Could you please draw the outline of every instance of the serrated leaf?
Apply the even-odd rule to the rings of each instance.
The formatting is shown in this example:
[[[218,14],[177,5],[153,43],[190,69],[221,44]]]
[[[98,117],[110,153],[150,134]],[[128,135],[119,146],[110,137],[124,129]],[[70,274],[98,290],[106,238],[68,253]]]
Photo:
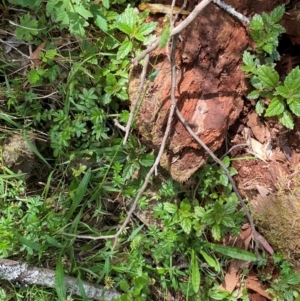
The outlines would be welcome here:
[[[294,93],[299,93],[300,91],[300,70],[298,65],[297,67],[292,70],[287,76],[284,81],[284,85],[287,89],[289,91],[288,95],[290,96],[288,97],[292,97]]]
[[[286,32],[285,28],[281,25],[279,24],[274,24],[272,27],[272,31],[278,35],[279,35]]]
[[[139,161],[142,166],[149,167],[153,165],[154,161],[154,156],[150,154],[144,154],[140,156]]]
[[[220,253],[223,255],[233,258],[242,260],[254,262],[257,261],[257,256],[254,254],[245,250],[233,247],[215,244],[207,242],[206,241],[205,246],[206,246],[212,250]]]
[[[101,1],[103,5],[106,9],[110,9],[109,8],[110,5],[109,0],[101,0]]]
[[[297,116],[300,116],[300,99],[294,99],[296,100],[290,101],[289,106],[290,110]]]
[[[265,103],[261,100],[257,100],[259,101],[257,102],[255,108],[258,115],[261,116],[265,109],[264,104]]]
[[[257,76],[253,76],[251,79],[251,83],[255,89],[256,88],[258,90],[262,90],[264,88],[261,82]],[[257,71],[256,69],[255,72]]]
[[[157,23],[155,22],[150,22],[148,23],[144,23],[138,27],[138,34],[142,34],[141,35],[145,36],[151,33],[156,29]]]
[[[203,207],[197,206],[194,208],[195,213],[197,216],[198,217],[203,217],[205,214],[205,209]]]
[[[177,205],[167,202],[165,203],[164,204],[164,210],[165,210],[169,213],[173,214],[177,212],[178,208]]]
[[[93,17],[92,13],[88,10],[81,4],[77,4],[75,5],[74,6],[74,10],[85,19],[87,19]]]
[[[118,60],[121,59],[125,58],[130,52],[131,51],[133,47],[133,43],[127,39],[125,39],[119,48],[117,54],[117,58]]]
[[[259,79],[263,84],[266,88],[275,88],[278,86],[279,76],[279,75],[272,67],[264,65],[260,65],[262,66],[258,66],[257,74]]]
[[[244,50],[243,57],[243,63],[247,66],[255,66],[254,62],[255,60],[255,56],[250,53],[251,52],[245,51]]]
[[[108,29],[108,27],[106,19],[100,15],[97,15],[95,19],[95,23],[102,31],[106,32]]]
[[[278,86],[276,89],[276,90],[278,93],[280,95],[285,98],[288,98],[289,96],[289,89],[285,86]]]
[[[218,241],[221,239],[221,235],[220,226],[216,224],[215,223],[212,227],[211,232],[212,230],[212,235],[215,240]]]
[[[230,160],[229,156],[225,156],[222,160],[222,162],[225,166],[227,169],[230,165]]]
[[[124,292],[128,292],[130,288],[130,287],[127,281],[123,279],[119,282],[120,289]]]
[[[227,215],[233,214],[236,211],[237,203],[233,201],[231,201],[229,202],[224,205],[223,206],[223,213]]]
[[[270,25],[271,23],[271,19],[269,15],[264,12],[263,12],[261,16],[262,16],[263,23],[266,25]]]
[[[283,5],[281,5],[277,7],[271,12],[270,17],[271,21],[274,23],[276,23],[281,20],[282,17],[285,11],[285,6]]]
[[[263,45],[263,47],[262,47],[265,52],[269,54],[270,54],[274,51],[272,50],[277,47],[275,45],[275,47],[271,44],[267,43],[268,44]]]
[[[300,283],[300,274],[293,273],[288,275],[285,278],[286,283],[290,284],[291,285],[295,285]]]
[[[291,114],[291,113],[286,110],[279,116],[279,121],[286,127],[290,129],[293,129],[294,127],[294,123],[293,118]]]
[[[123,32],[131,36],[132,35],[134,34],[136,30],[136,26],[137,22],[138,21],[137,16],[133,8],[129,7],[127,7],[123,13],[117,18],[116,23],[116,27]]]
[[[205,252],[202,250],[199,251],[200,253],[203,257],[210,267],[214,268],[217,272],[220,272],[220,266],[218,262],[218,261],[215,260]]]
[[[248,94],[247,97],[249,99],[255,99],[259,98],[260,94],[258,90],[254,90]]]
[[[266,110],[265,117],[268,117],[275,116],[279,115],[284,111],[285,107],[284,101],[277,97],[274,97],[271,101],[267,109]]]
[[[257,14],[255,14],[250,23],[249,27],[251,30],[260,31],[258,30],[263,30],[264,26],[263,21],[261,16]]]
[[[235,225],[233,218],[229,216],[224,216],[222,219],[221,223],[225,226],[229,228],[233,228]]]
[[[180,217],[181,224],[183,231],[187,234],[189,234],[191,230],[192,224],[191,219],[189,218],[184,218]]]
[[[226,174],[224,173],[222,173],[219,178],[218,182],[221,184],[226,187],[228,184],[228,178]]]
[[[198,260],[194,250],[192,250],[191,254],[191,258],[192,276],[192,286],[195,293],[198,293],[200,286],[200,271],[198,263]]]
[[[20,18],[20,22],[21,26],[16,28],[15,32],[16,34],[17,39],[21,40],[24,39],[27,41],[31,41],[33,35],[37,35],[39,31],[38,30],[38,21],[35,19],[31,19],[31,18],[30,14],[27,14],[21,17]]]
[[[161,48],[165,47],[168,42],[170,35],[170,27],[169,25],[165,27],[162,32],[160,38],[159,43],[159,47]]]

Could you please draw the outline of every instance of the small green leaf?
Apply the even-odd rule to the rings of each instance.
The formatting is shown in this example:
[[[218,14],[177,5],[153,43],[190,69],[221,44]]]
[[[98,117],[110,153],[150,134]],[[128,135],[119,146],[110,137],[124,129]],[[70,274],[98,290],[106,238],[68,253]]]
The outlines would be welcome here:
[[[147,79],[152,82],[153,82],[159,73],[160,73],[161,69],[158,69],[156,70],[152,73],[149,75]]]
[[[80,3],[75,5],[74,6],[74,10],[85,19],[87,19],[93,17],[92,13],[83,6],[84,5]]]
[[[109,9],[110,5],[109,0],[101,0],[101,1],[103,5],[106,9]]]
[[[117,57],[118,60],[121,59],[125,58],[132,49],[133,47],[133,43],[127,39],[125,39],[121,45],[118,50]]]
[[[291,113],[286,110],[279,116],[279,121],[286,127],[290,129],[293,129],[294,127],[294,123],[293,118],[291,114]]]
[[[266,110],[265,117],[268,117],[280,115],[284,111],[285,107],[284,101],[277,97],[274,97],[271,101],[267,109]]]
[[[289,107],[292,112],[297,116],[300,116],[300,99],[296,99],[294,100],[289,102]]]
[[[263,30],[264,26],[262,17],[260,15],[256,14],[253,17],[251,22],[250,23],[249,27],[251,30],[260,31],[258,30]]]
[[[119,284],[122,291],[124,292],[128,292],[130,289],[130,287],[127,281],[123,279],[122,279]]]
[[[271,44],[267,43],[268,44],[263,45],[263,47],[262,47],[265,52],[269,54],[271,54],[273,52],[274,48],[275,47]]]
[[[169,25],[165,27],[162,32],[160,38],[159,43],[159,47],[162,48],[166,46],[168,42],[170,35],[170,27]]]
[[[233,228],[235,225],[233,218],[230,216],[224,216],[222,219],[221,223],[225,226],[229,228]]]
[[[227,169],[230,165],[230,160],[229,156],[225,156],[222,160],[222,162]]]
[[[192,275],[192,283],[193,289],[195,293],[198,293],[200,286],[200,272],[198,264],[198,259],[196,255],[194,250],[193,249],[191,253],[191,257]]]
[[[221,235],[220,226],[218,224],[214,224],[212,227],[212,230],[211,228],[213,238],[218,241],[221,239]]]
[[[255,99],[259,98],[260,94],[258,90],[254,90],[248,94],[247,97],[249,99]]]
[[[222,173],[219,178],[218,183],[219,183],[226,187],[227,186],[229,181],[227,175],[224,173]]]
[[[276,87],[276,90],[278,94],[285,98],[289,98],[290,94],[289,96],[289,89],[285,86],[281,86],[283,85]]]
[[[220,266],[219,262],[215,260],[205,252],[202,250],[199,251],[200,253],[208,264],[208,265],[216,270],[216,272],[220,272]]]
[[[192,223],[190,218],[184,218],[180,217],[181,224],[183,231],[187,234],[189,234],[191,230],[192,226]]]
[[[173,214],[177,212],[178,208],[177,205],[169,203],[170,202],[166,202],[165,204],[164,202],[164,210],[165,210],[169,213]]]
[[[300,274],[293,273],[288,275],[285,278],[287,284],[292,285],[296,285],[300,283]]]
[[[121,31],[130,36],[132,36],[135,32],[137,24],[138,19],[136,14],[133,8],[129,7],[127,7],[123,13],[117,18],[116,23],[116,27]]]
[[[233,258],[242,260],[254,262],[257,261],[257,256],[254,254],[245,250],[233,247],[216,244],[206,242],[205,245],[206,246],[212,250],[220,253],[223,255]]]
[[[285,6],[283,5],[281,5],[277,7],[271,12],[270,17],[271,21],[274,23],[276,23],[281,20],[282,17],[285,11]]]
[[[258,102],[257,102],[255,107],[256,109],[257,114],[260,116],[261,116],[265,109],[264,106],[264,102],[262,100],[258,100]]]
[[[293,97],[291,96],[295,93],[299,93],[300,91],[300,70],[298,65],[297,67],[292,70],[287,76],[284,81],[284,85],[287,89],[289,92],[289,97]]]
[[[264,65],[260,65],[262,66],[258,66],[257,74],[259,79],[263,84],[265,87],[270,88],[275,88],[278,86],[279,76],[279,75],[272,67]]]
[[[157,23],[155,22],[150,22],[148,23],[144,23],[138,27],[138,29],[137,33],[143,36],[145,36],[151,33],[156,29]]]

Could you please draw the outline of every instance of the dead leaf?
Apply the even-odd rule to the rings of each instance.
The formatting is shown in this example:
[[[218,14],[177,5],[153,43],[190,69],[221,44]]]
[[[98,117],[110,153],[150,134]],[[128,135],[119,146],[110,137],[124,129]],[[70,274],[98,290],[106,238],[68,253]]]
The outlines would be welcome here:
[[[235,259],[231,262],[223,282],[219,287],[221,289],[225,290],[231,294],[238,285],[240,281],[240,274],[242,270],[243,269],[248,267],[250,263],[250,262]],[[240,248],[247,250],[249,246],[249,244],[252,238],[252,231],[250,226],[248,224],[248,227],[245,226],[243,230],[241,231],[239,236],[235,241],[235,242],[234,246]]]
[[[247,288],[252,290],[258,293],[269,300],[273,299],[272,298],[272,296],[264,290],[266,289],[258,280],[256,276],[249,276],[246,280],[246,286]]]
[[[37,47],[35,51],[31,53],[30,57],[29,57],[32,63],[32,69],[34,69],[38,67],[41,61],[40,54],[41,51],[44,50],[44,49],[46,42],[45,40],[39,47]]]

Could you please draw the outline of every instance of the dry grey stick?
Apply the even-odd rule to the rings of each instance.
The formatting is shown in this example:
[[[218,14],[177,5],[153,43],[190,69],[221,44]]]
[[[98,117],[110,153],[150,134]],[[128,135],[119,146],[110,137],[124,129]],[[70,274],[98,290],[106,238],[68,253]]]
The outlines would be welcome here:
[[[130,115],[127,123],[125,129],[125,135],[123,141],[123,145],[125,145],[127,141],[129,134],[132,122],[135,114],[136,108],[138,103],[141,98],[144,87],[145,80],[147,71],[147,69],[149,62],[149,54],[147,54],[145,58],[143,69],[140,78],[140,83],[136,97],[133,102],[131,106]]]
[[[19,262],[6,259],[0,259],[0,278],[10,281],[16,281],[24,285],[40,285],[46,287],[55,288],[55,271],[48,269],[29,266],[25,263],[21,263]],[[113,289],[106,289],[102,286],[83,281],[83,285],[87,298],[92,299],[98,300],[103,299],[109,301],[120,297],[122,295]],[[74,295],[81,296],[81,295],[77,279],[75,277],[67,276],[66,274],[65,279],[66,289],[70,294]]]
[[[231,184],[233,189],[236,194],[241,205],[247,217],[251,227],[253,234],[255,242],[255,252],[259,257],[258,249],[259,245],[259,241],[258,234],[256,231],[253,219],[249,211],[236,186],[235,182],[231,176],[229,171],[219,158],[217,158],[207,145],[200,139],[190,127],[186,121],[181,114],[179,110],[176,105],[175,93],[176,85],[176,77],[175,54],[175,45],[176,41],[174,36],[173,41],[171,55],[171,62],[173,62],[171,69],[172,70],[171,75],[171,97],[172,105],[176,107],[175,112],[180,121],[189,133],[196,141],[213,159],[223,169],[227,176]]]

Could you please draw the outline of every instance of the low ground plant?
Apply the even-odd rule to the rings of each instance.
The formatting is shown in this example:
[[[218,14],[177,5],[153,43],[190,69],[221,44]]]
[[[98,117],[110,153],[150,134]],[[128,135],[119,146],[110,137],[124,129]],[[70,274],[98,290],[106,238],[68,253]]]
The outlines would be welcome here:
[[[156,23],[146,23],[147,12],[136,14],[134,1],[130,3],[120,0],[95,2],[87,1],[29,1],[9,0],[4,5],[9,17],[1,21],[10,35],[15,35],[21,44],[37,50],[31,53],[24,49],[16,51],[19,60],[26,58],[27,65],[22,67],[7,57],[1,58],[1,97],[5,100],[1,108],[1,153],[5,152],[5,142],[16,132],[21,135],[35,154],[35,167],[28,175],[10,169],[5,162],[1,160],[0,193],[1,214],[0,219],[0,257],[17,259],[33,265],[57,269],[57,282],[54,290],[5,284],[0,288],[0,300],[72,300],[63,283],[63,273],[75,276],[79,281],[84,280],[104,285],[107,289],[116,288],[121,294],[119,300],[159,300],[171,294],[180,296],[186,300],[235,300],[240,292],[229,293],[219,289],[229,260],[233,258],[256,263],[258,259],[253,253],[220,244],[225,235],[237,236],[241,226],[246,220],[224,172],[210,162],[192,178],[190,187],[164,178],[163,170],[159,179],[152,178],[148,189],[139,202],[140,211],[152,209],[153,222],[145,224],[136,214],[120,236],[116,248],[110,239],[97,241],[77,238],[77,235],[99,236],[115,234],[125,219],[129,208],[155,158],[153,151],[141,144],[135,132],[130,134],[127,144],[123,145],[123,134],[120,128],[126,124],[129,114],[127,88],[131,58],[151,41]],[[257,59],[248,52],[244,57],[246,71],[253,75],[252,82],[260,80],[259,95],[265,95],[261,92],[265,87],[258,70],[270,70],[272,63],[261,68]],[[260,26],[273,26],[282,16],[282,6],[268,16],[256,17],[251,29],[259,31]],[[283,290],[295,285],[298,278],[285,280],[286,272],[272,287],[272,293],[279,296]],[[260,46],[276,59],[274,35],[270,42]],[[236,172],[230,165],[230,158],[224,157],[223,162],[233,176]],[[27,133],[34,133],[34,143],[28,137]],[[249,300],[245,290],[241,300]],[[71,296],[75,300],[87,300],[87,298]],[[8,37],[5,45],[14,45]],[[286,104],[294,103],[286,97]],[[277,26],[277,34],[283,31]]]

